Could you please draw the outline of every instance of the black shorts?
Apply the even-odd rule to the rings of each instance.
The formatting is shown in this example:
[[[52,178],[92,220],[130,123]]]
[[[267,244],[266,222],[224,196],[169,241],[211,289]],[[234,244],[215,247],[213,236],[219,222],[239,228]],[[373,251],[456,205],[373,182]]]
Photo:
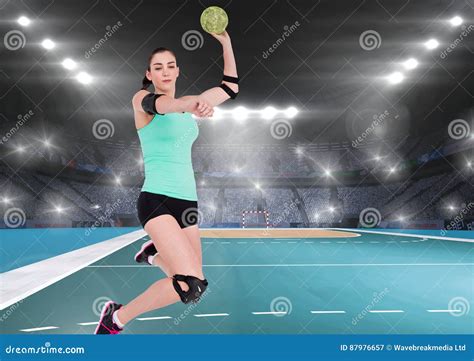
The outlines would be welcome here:
[[[146,222],[155,217],[166,214],[172,215],[177,221],[181,228],[185,228],[194,225],[198,223],[198,205],[197,201],[193,201],[175,198],[164,195],[142,191],[137,201],[137,205],[138,217],[142,226],[145,227]]]

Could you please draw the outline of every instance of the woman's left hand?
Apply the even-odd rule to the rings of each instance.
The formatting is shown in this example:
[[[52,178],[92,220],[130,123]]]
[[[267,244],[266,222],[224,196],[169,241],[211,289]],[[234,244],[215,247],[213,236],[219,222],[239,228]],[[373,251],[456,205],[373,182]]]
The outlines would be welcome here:
[[[230,36],[229,35],[226,30],[224,32],[220,34],[210,33],[210,35],[217,39],[222,45],[230,44],[231,42]]]

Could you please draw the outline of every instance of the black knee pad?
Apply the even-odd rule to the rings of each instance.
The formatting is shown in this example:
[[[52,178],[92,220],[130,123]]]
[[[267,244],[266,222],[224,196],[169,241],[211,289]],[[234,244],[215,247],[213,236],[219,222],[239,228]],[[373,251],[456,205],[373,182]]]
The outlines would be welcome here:
[[[201,280],[198,278],[193,276],[177,274],[172,277],[173,281],[173,285],[176,291],[179,295],[182,302],[186,304],[192,302],[198,302],[201,296],[207,288],[208,284],[207,279]],[[189,289],[186,291],[183,290],[179,284],[178,281],[184,282],[188,285]]]

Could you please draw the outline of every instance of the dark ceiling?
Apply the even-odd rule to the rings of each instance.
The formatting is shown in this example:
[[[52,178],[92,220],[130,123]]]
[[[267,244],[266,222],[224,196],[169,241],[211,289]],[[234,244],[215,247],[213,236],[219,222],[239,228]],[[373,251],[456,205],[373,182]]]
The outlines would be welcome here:
[[[181,73],[176,96],[197,94],[220,83],[222,72],[221,47],[215,39],[202,31],[199,22],[200,13],[208,6],[217,5],[226,9],[230,20],[228,31],[232,39],[241,82],[239,98],[221,105],[224,109],[240,105],[251,108],[296,106],[301,112],[291,121],[292,133],[289,142],[321,142],[351,140],[370,126],[374,116],[388,111],[389,116],[374,136],[387,137],[394,135],[422,135],[442,129],[453,119],[464,118],[472,123],[474,84],[473,73],[474,31],[466,36],[460,35],[474,20],[474,0],[444,1],[301,1],[150,1],[111,0],[107,1],[0,1],[2,36],[15,29],[22,31],[25,39],[24,47],[13,51],[1,45],[0,88],[0,111],[3,124],[13,125],[19,116],[32,110],[35,114],[28,127],[60,139],[65,135],[92,138],[91,126],[97,119],[108,119],[116,126],[112,141],[128,143],[137,140],[130,104],[131,97],[139,89],[150,51],[159,46],[169,47],[176,52]],[[243,125],[228,118],[210,125],[208,120],[202,122],[199,141],[210,144],[223,142],[238,143],[272,142],[268,122],[250,117]],[[86,86],[71,78],[59,63],[66,56],[80,62],[80,68],[94,76],[94,82]],[[420,63],[401,84],[389,85],[383,77],[401,68],[400,62],[409,57],[416,57]],[[190,30],[199,30],[203,40],[195,50],[183,45],[183,35]],[[364,49],[359,40],[366,30],[379,34],[378,46],[371,50]],[[439,49],[427,51],[421,43],[434,36],[441,42]],[[39,44],[47,36],[59,43],[55,50],[45,51]],[[446,21],[455,14],[464,17],[464,28],[450,26]],[[34,23],[24,29],[15,22],[20,15],[27,15]],[[441,52],[461,37],[454,49],[443,58]],[[107,41],[100,41],[114,24],[116,29]],[[278,40],[292,24],[294,28],[282,42]],[[86,54],[96,44],[100,45],[94,54]],[[275,45],[273,53],[263,54]]]

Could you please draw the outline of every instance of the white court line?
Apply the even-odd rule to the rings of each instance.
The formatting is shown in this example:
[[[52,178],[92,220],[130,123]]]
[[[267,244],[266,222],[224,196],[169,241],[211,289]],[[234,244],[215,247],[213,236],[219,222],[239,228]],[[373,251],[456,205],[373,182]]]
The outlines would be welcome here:
[[[76,323],[81,326],[97,325],[98,323],[98,321],[94,321],[96,322],[88,322]]]
[[[369,310],[370,313],[404,313],[404,311],[402,310]]]
[[[294,241],[290,241],[286,243],[290,244],[294,244],[299,243]]]
[[[267,312],[252,312],[252,314],[259,315],[270,315],[283,314],[287,314],[287,312],[285,311],[269,311]]]
[[[337,241],[337,243],[341,244],[345,244],[348,242],[344,241]]]
[[[313,314],[343,314],[347,312],[345,311],[341,311],[335,310],[337,311],[309,311]]]
[[[230,244],[232,242],[221,242],[221,244]]]
[[[403,233],[390,232],[370,231],[357,229],[343,228],[330,228],[330,230],[341,230],[354,232],[358,232],[376,234],[390,235],[404,237],[415,237],[422,238],[422,241],[425,241],[429,239],[433,239],[464,242],[474,243],[474,239],[459,238],[449,237],[436,236],[424,235],[413,234]]]
[[[464,311],[462,310],[452,309],[442,310],[438,310],[434,309],[436,310],[427,310],[427,312],[434,313],[456,313]]]
[[[203,265],[203,267],[358,267],[373,266],[377,267],[390,266],[450,266],[448,267],[457,266],[474,266],[474,263],[390,263],[386,264],[382,263],[372,264],[362,263],[358,263],[350,264],[352,263],[340,264],[327,264],[321,263],[319,264],[213,264]],[[148,265],[92,265],[85,268],[143,268],[156,269]]]
[[[332,242],[329,241],[319,241],[319,243],[328,244]]]
[[[254,244],[262,244],[265,242],[261,241],[258,241],[254,242]]]
[[[282,243],[278,241],[278,242],[271,241],[272,244],[279,244]]]
[[[144,237],[147,233],[142,229],[135,231],[69,252],[31,264],[0,274],[0,311],[11,305],[73,274],[127,246]]]
[[[236,243],[241,244],[246,244],[249,242],[243,241],[239,241]]]
[[[354,241],[353,243],[361,244],[365,242],[362,241]]]
[[[371,241],[368,243],[381,243],[378,241]]]
[[[18,331],[25,332],[32,332],[48,330],[54,329],[58,329],[60,327],[52,326],[49,326],[45,327],[41,327],[37,328],[23,329]]]
[[[313,241],[306,241],[304,243],[308,244],[312,244],[315,242]]]
[[[165,319],[170,319],[173,317],[169,316],[158,316],[154,317],[149,317],[137,318],[137,320],[142,321],[160,320]]]
[[[213,242],[205,241],[202,243],[207,244],[213,244]]]
[[[225,316],[229,316],[229,314],[227,313],[217,313],[215,314],[196,314],[193,316],[198,317],[214,317]]]

